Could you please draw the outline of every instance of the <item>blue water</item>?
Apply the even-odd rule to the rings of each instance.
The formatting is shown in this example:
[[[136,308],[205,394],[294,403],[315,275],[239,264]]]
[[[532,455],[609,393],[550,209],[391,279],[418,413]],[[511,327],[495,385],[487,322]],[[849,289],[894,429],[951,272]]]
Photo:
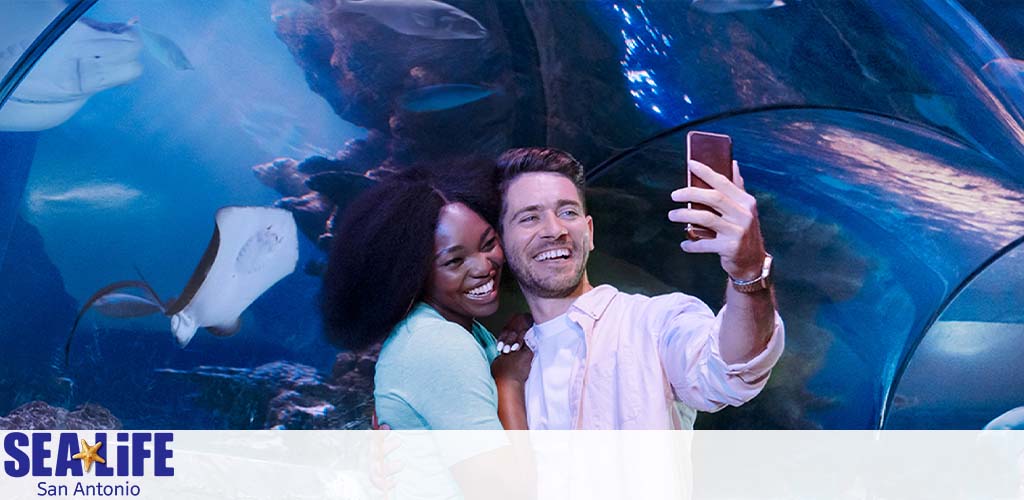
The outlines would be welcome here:
[[[567,3],[580,17],[558,21],[598,43],[587,45],[611,67],[607,75],[589,71],[590,55],[546,50],[561,36],[511,45],[509,56],[530,63],[535,42],[545,64],[508,77],[545,79],[522,88],[543,88],[549,115],[507,117],[574,152],[587,154],[588,143],[615,152],[671,127],[721,112],[750,112],[700,126],[731,134],[748,186],[765,201],[762,225],[777,261],[777,293],[787,324],[787,352],[765,394],[730,417],[727,409],[714,425],[875,427],[903,360],[955,287],[998,249],[1021,236],[1018,118],[995,110],[991,92],[958,43],[986,42],[969,30],[950,29],[908,6],[879,9],[884,2],[794,2],[785,8],[712,16],[681,9],[672,1]],[[309,89],[302,64],[332,64],[320,52],[298,62],[275,34],[270,0],[201,3],[102,1],[88,16],[107,23],[131,20],[180,47],[192,71],[167,66],[148,52],[140,79],[94,96],[68,123],[24,137],[22,160],[0,159],[15,167],[3,178],[0,235],[13,227],[18,244],[0,271],[0,337],[7,355],[0,364],[0,415],[32,398],[70,407],[87,401],[105,405],[128,427],[259,427],[245,418],[255,399],[200,390],[193,368],[210,377],[279,360],[310,365],[327,375],[337,351],[323,340],[316,305],[319,279],[302,272],[306,264],[325,256],[303,235],[297,271],[264,293],[243,316],[242,332],[224,339],[201,332],[185,350],[174,345],[165,316],[126,320],[86,314],[72,348],[70,369],[62,367],[63,343],[77,306],[108,282],[137,278],[137,268],[165,300],[180,294],[211,237],[215,210],[226,205],[271,205],[282,195],[258,182],[250,167],[285,156],[301,160],[315,154],[329,158],[366,132],[340,119],[323,98]],[[619,195],[593,199],[601,250],[688,292],[696,283],[710,303],[720,299],[724,282],[715,259],[682,262],[674,243],[656,247],[671,232],[653,223],[637,225],[642,210],[680,183],[685,129],[608,168],[599,185]],[[601,131],[607,117],[592,107],[563,106],[579,77],[603,81],[627,103],[614,113],[616,135]],[[958,322],[1020,321],[1003,289],[979,286],[971,303],[954,309]],[[427,94],[417,112],[457,108],[491,92]],[[979,393],[984,405],[960,405],[971,426],[986,419],[996,398],[1019,396],[1002,385]],[[971,388],[969,377],[950,377],[932,384],[950,395],[952,386]],[[412,145],[394,141],[410,158],[432,138],[413,133]],[[934,410],[907,394],[898,403],[922,415]],[[355,44],[356,62],[372,58],[377,44]],[[861,110],[767,110],[782,104]],[[380,105],[402,104],[401,95],[383,88]],[[301,0],[276,0],[277,9],[312,8]],[[385,70],[408,62],[377,58]],[[338,68],[318,65],[318,78]]]
[[[26,210],[27,218],[42,230],[51,257],[61,270],[69,293],[82,300],[106,282],[133,277],[132,264],[138,265],[161,294],[179,293],[211,236],[215,209],[227,205],[268,205],[280,196],[257,181],[249,167],[284,155],[301,159],[318,152],[334,153],[348,140],[364,132],[338,118],[324,101],[306,86],[303,74],[283,43],[274,36],[268,2],[217,4],[189,3],[187,10],[170,2],[101,2],[87,15],[102,20],[124,20],[138,15],[139,24],[177,41],[197,69],[180,72],[163,66],[147,53],[142,77],[128,85],[96,94],[70,122],[42,134],[26,191],[26,199],[35,193],[63,192],[76,186],[121,185],[140,193],[127,204],[67,203]]]
[[[69,122],[39,134],[20,209],[22,216],[42,233],[46,253],[58,269],[66,290],[80,305],[96,290],[116,280],[137,279],[136,266],[165,300],[181,293],[211,237],[216,209],[230,205],[271,205],[282,195],[258,182],[250,167],[281,157],[333,156],[351,139],[364,136],[366,132],[340,119],[323,99],[308,88],[302,71],[283,42],[275,37],[269,1],[223,2],[101,2],[86,15],[99,21],[122,22],[137,16],[139,25],[178,43],[195,69],[186,71],[164,66],[150,51],[143,54],[143,76],[129,84],[96,94]],[[159,387],[171,411],[197,410],[189,401],[191,388],[178,386],[176,395],[151,370],[168,366],[185,368],[204,363],[246,367],[281,359],[304,363],[328,372],[337,351],[323,340],[315,301],[320,279],[302,273],[305,262],[323,258],[323,253],[300,235],[300,259],[296,271],[257,300],[243,316],[243,331],[232,337],[218,340],[201,330],[192,345],[181,351],[171,340],[168,317],[159,316],[129,320],[108,318],[92,312],[84,318],[72,351],[72,368],[64,373],[77,383],[69,404],[93,401],[108,406],[131,427],[171,426],[168,415],[147,417],[153,410],[154,387]],[[90,367],[141,387],[135,394],[126,394],[124,385],[102,383]],[[181,419],[179,426],[195,427],[224,425],[221,421],[192,417]],[[63,328],[35,333],[48,339],[63,338],[68,331]],[[34,314],[45,314],[45,304],[34,305]]]

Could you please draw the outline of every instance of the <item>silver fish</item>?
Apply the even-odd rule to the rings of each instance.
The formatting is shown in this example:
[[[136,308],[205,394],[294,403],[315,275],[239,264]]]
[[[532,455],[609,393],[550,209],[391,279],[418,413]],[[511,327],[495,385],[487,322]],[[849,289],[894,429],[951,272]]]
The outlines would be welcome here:
[[[424,87],[410,91],[403,95],[400,101],[404,109],[415,112],[425,112],[438,111],[457,107],[486,98],[495,94],[495,90],[475,85],[465,84],[442,84]]]
[[[433,0],[337,0],[336,10],[367,15],[395,31],[403,34],[438,40],[459,39],[481,39],[487,37],[487,31],[480,22],[464,11],[445,3]]]
[[[111,184],[92,184],[75,187],[62,192],[55,192],[47,193],[36,191],[30,193],[28,199],[28,207],[33,211],[37,212],[54,205],[64,206],[71,205],[103,209],[118,208],[126,206],[142,196],[142,192],[132,187],[121,184],[115,183]]]
[[[691,4],[691,8],[707,13],[714,14],[719,14],[743,11],[764,10],[772,8],[782,7],[786,5],[785,0],[693,0]]]

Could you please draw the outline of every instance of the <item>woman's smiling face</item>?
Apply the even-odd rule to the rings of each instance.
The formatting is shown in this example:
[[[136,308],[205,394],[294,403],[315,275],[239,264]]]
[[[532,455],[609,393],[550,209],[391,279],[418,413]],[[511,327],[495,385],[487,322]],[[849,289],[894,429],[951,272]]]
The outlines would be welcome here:
[[[495,313],[499,307],[498,295],[501,273],[505,258],[497,233],[492,226],[473,210],[461,203],[451,203],[442,207],[435,233],[435,251],[425,292],[424,300],[438,311],[445,319],[459,324],[469,330],[474,318],[488,316]]]

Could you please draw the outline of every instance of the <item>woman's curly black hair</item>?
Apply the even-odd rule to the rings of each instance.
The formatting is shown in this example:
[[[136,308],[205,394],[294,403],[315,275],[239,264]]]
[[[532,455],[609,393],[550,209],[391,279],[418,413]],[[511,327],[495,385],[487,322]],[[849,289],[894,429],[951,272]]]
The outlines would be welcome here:
[[[411,306],[422,297],[430,273],[434,252],[435,233],[441,208],[448,203],[463,203],[495,226],[500,205],[496,188],[496,169],[493,161],[479,158],[466,158],[441,164],[419,165],[392,175],[363,193],[349,205],[336,226],[320,299],[326,335],[331,343],[343,349],[361,350],[384,340],[395,326],[408,314]]]

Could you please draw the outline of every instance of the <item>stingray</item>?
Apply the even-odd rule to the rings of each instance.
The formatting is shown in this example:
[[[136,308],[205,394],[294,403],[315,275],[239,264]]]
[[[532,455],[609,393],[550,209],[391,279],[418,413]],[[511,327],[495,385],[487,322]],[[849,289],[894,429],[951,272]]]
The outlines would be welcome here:
[[[79,110],[93,94],[127,83],[141,76],[142,67],[139,57],[143,45],[138,33],[130,29],[130,23],[83,22],[75,22],[46,52],[36,63],[0,111],[0,130],[13,131],[36,131],[49,129],[65,122]],[[0,69],[10,68],[21,53],[31,42],[32,37],[23,31],[7,30],[6,19],[0,26],[0,46],[12,49],[0,51]],[[27,6],[34,6],[34,2],[27,2]]]
[[[156,292],[145,280],[119,281],[101,288],[88,299],[80,310],[69,333],[65,349],[65,365],[67,365],[73,335],[84,314],[91,308],[105,315],[120,318],[139,317],[159,313],[169,317],[173,335],[180,347],[186,347],[200,327],[217,336],[229,336],[239,332],[241,325],[240,316],[245,309],[275,283],[294,271],[298,258],[297,228],[291,213],[283,209],[264,207],[224,207],[217,211],[214,233],[199,263],[180,296],[175,300],[162,301]],[[122,293],[129,289],[141,290],[141,294]]]

